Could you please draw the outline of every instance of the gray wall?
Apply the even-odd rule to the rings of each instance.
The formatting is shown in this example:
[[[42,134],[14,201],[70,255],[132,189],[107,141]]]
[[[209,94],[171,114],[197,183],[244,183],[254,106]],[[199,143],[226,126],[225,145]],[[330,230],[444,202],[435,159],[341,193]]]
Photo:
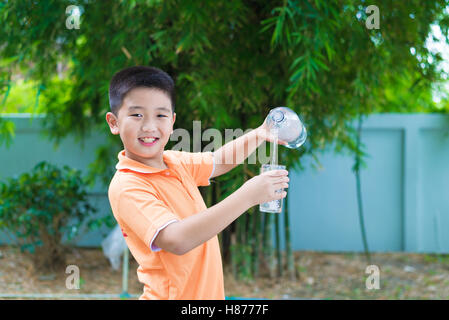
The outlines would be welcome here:
[[[441,115],[427,114],[398,115],[394,114],[373,115],[365,122],[362,133],[362,141],[369,156],[366,160],[367,166],[361,170],[361,180],[365,222],[369,248],[373,251],[399,251],[449,253],[449,118]],[[303,158],[304,164],[308,169],[303,172],[291,172],[290,205],[292,231],[292,246],[296,250],[345,251],[363,251],[362,239],[359,224],[355,177],[352,171],[354,160],[352,155],[338,155],[326,150],[319,159],[323,166],[318,170],[311,169],[311,158]]]

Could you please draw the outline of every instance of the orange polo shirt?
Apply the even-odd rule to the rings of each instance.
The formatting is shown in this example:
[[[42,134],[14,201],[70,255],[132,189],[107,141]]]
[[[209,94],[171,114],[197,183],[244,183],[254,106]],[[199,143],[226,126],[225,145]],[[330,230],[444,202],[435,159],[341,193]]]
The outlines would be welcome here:
[[[198,187],[208,185],[214,170],[213,154],[209,152],[199,153],[165,150],[162,157],[169,169],[153,168],[125,156],[125,152],[121,151],[118,156],[117,170],[110,184],[108,194],[113,214],[121,228],[130,251],[139,265],[137,271],[138,279],[145,287],[139,299],[225,299],[221,255],[217,235],[183,255],[176,255],[156,247],[152,243],[160,230],[169,224],[203,211],[207,209]]]

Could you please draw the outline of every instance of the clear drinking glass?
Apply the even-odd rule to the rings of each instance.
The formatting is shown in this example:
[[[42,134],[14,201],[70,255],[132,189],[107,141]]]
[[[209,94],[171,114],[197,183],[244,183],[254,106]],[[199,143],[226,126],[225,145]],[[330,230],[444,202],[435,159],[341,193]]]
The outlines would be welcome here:
[[[278,200],[269,201],[271,202],[262,203],[259,205],[259,209],[261,212],[276,213],[281,213],[282,211],[283,202],[283,198],[282,198]],[[282,165],[267,164],[263,164],[261,168],[261,174],[264,172],[268,171],[277,170],[286,170],[286,166]],[[283,188],[280,189],[275,192],[279,193],[283,192]]]

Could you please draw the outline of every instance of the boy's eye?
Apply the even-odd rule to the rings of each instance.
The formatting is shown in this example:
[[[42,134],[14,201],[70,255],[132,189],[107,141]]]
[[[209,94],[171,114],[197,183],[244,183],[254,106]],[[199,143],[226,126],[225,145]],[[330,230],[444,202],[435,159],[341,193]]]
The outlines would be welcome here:
[[[141,114],[133,114],[130,116],[135,117],[143,117],[143,115]],[[168,117],[165,115],[160,114],[158,115],[156,116],[158,117]]]

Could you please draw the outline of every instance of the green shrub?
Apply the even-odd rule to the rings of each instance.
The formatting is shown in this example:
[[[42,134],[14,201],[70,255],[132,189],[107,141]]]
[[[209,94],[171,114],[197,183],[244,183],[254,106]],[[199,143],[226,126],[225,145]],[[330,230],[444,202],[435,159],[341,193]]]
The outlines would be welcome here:
[[[22,252],[26,251],[30,253],[35,268],[39,271],[55,271],[66,267],[65,253],[68,248],[63,242],[64,235],[70,241],[79,233],[80,227],[91,215],[98,211],[89,204],[80,171],[64,166],[62,170],[44,161],[36,165],[30,173],[26,173],[14,178],[9,178],[6,182],[0,182],[0,230],[6,231],[7,235],[15,235],[13,241],[20,246]],[[95,224],[96,219],[92,219],[87,225]]]

